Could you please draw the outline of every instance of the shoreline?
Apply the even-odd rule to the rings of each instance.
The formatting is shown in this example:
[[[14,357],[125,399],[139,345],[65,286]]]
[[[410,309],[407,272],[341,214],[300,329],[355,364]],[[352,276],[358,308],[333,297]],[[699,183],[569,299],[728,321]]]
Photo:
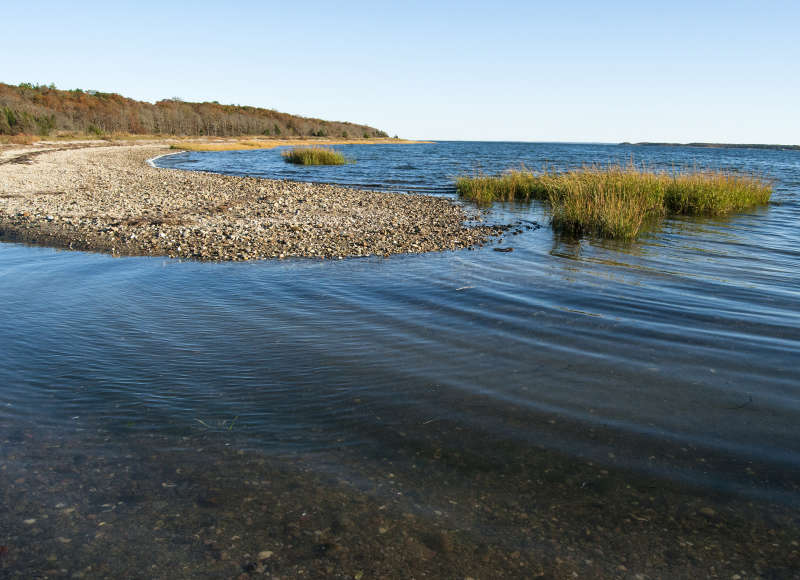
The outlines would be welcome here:
[[[231,176],[158,168],[154,162],[159,157],[175,153],[164,142],[157,144],[66,144],[5,149],[0,160],[0,240],[122,255],[161,256],[208,261],[238,261],[298,257],[327,259],[431,252],[479,247],[505,231],[507,226],[478,225],[483,214],[444,198],[358,190],[334,185]]]
[[[181,152],[176,152],[172,153],[166,153],[155,156],[146,160],[146,164],[151,167],[155,169],[164,169],[159,167],[155,163],[155,161],[164,157],[178,154]]]
[[[757,149],[768,150],[791,151],[800,150],[800,145],[762,144],[730,143],[692,142],[687,143],[667,142],[623,142],[619,145],[629,146],[646,147],[681,147],[700,148]]]
[[[307,139],[289,138],[272,138],[248,137],[221,139],[199,139],[190,137],[186,139],[170,139],[170,148],[188,151],[228,151],[270,149],[281,147],[299,147],[345,145],[427,144],[432,144],[434,141],[422,141],[401,139],[383,138],[351,139],[344,138],[340,139],[316,138]]]
[[[366,145],[399,144],[435,144],[430,140],[415,140],[383,137],[361,138],[297,137],[269,137],[261,135],[247,135],[223,137],[215,136],[195,136],[132,134],[121,133],[103,136],[74,134],[56,135],[41,137],[28,135],[8,136],[0,135],[0,151],[25,147],[41,147],[67,145],[79,146],[104,145],[167,145],[174,149],[197,151],[213,151],[267,149],[288,146]]]

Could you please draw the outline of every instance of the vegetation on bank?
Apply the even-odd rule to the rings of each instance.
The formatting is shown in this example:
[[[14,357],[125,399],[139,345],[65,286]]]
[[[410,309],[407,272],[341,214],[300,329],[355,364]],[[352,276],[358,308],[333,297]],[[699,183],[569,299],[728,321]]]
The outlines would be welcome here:
[[[606,167],[593,166],[562,172],[546,170],[539,175],[525,169],[509,171],[499,176],[461,176],[456,179],[456,189],[461,197],[483,204],[499,201],[536,199],[548,203],[554,228],[573,234],[590,233],[605,238],[634,239],[647,223],[666,215],[718,215],[768,203],[772,192],[772,184],[761,177],[721,171],[656,172],[630,165],[615,165]]]
[[[278,147],[293,146],[360,144],[428,144],[432,141],[419,141],[396,138],[380,138],[358,139],[302,137],[288,138],[280,138],[260,136],[218,137],[183,136],[179,137],[159,135],[119,133],[108,133],[100,137],[68,131],[59,131],[45,137],[25,134],[13,135],[0,135],[0,145],[27,145],[43,142],[49,143],[91,141],[101,140],[108,142],[128,142],[133,143],[152,142],[169,145],[171,149],[190,151],[221,151],[259,149],[269,149]]]
[[[59,90],[53,85],[39,85],[24,83],[17,86],[0,83],[0,135],[32,135],[47,136],[60,131],[70,131],[100,137],[114,133],[166,135],[223,136],[259,135],[269,137],[311,137],[349,139],[388,137],[386,133],[370,126],[295,116],[269,109],[237,105],[223,105],[216,102],[186,102],[176,97],[160,101],[154,104],[127,98],[118,94],[87,90]]]
[[[302,165],[342,165],[356,162],[344,156],[342,153],[326,147],[315,147],[298,147],[283,152],[282,156],[285,162]]]
[[[171,143],[170,147],[174,149],[192,151],[225,151],[234,150],[267,149],[286,146],[304,146],[349,144],[353,143],[364,144],[405,144],[428,143],[428,142],[404,140],[396,138],[344,139],[316,138],[296,138],[292,139],[260,138],[255,137],[250,139],[204,140],[183,140]]]

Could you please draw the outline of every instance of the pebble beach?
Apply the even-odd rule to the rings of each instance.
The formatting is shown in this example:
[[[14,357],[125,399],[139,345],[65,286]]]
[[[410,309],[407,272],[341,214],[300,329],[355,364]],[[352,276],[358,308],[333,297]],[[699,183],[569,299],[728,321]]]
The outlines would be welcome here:
[[[23,147],[3,151],[0,157],[0,239],[121,255],[165,256],[208,261],[237,261],[296,257],[333,258],[454,250],[479,246],[503,232],[503,227],[478,224],[480,213],[443,198],[364,191],[324,184],[301,183],[154,168],[147,160],[172,152],[166,145],[71,146]]]

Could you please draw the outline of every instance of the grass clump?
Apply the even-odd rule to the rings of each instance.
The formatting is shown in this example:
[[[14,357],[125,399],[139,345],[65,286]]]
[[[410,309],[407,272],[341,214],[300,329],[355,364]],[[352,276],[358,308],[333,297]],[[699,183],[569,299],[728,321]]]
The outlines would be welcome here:
[[[354,163],[354,161],[345,157],[342,153],[326,147],[298,147],[283,152],[282,156],[285,162],[302,165],[342,165],[350,163]]]
[[[472,176],[461,176],[456,179],[456,188],[460,196],[483,205],[487,205],[495,201],[502,201],[540,199],[546,198],[547,192],[540,177],[527,170],[510,170],[499,176],[476,175]]]
[[[461,197],[486,205],[494,201],[528,200],[535,199],[546,202],[549,206],[554,227],[569,233],[590,233],[607,238],[634,239],[647,223],[666,215],[720,215],[769,202],[773,186],[761,177],[721,171],[657,172],[630,165],[592,166],[560,173],[549,170],[537,175],[525,169],[509,171],[499,176],[463,176],[456,179],[456,189]]]

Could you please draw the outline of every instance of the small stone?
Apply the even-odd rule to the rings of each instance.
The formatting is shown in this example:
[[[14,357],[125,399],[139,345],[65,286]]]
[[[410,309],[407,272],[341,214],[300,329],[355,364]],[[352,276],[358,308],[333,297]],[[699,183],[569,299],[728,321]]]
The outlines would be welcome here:
[[[424,543],[431,549],[437,552],[450,552],[453,548],[452,541],[449,535],[443,531],[433,533],[424,539]]]
[[[273,555],[273,551],[268,550],[264,550],[264,551],[259,552],[257,556],[257,559],[261,561],[264,560],[271,558]]]
[[[705,516],[710,518],[715,517],[716,513],[714,509],[710,507],[704,507],[700,508],[699,513]]]

